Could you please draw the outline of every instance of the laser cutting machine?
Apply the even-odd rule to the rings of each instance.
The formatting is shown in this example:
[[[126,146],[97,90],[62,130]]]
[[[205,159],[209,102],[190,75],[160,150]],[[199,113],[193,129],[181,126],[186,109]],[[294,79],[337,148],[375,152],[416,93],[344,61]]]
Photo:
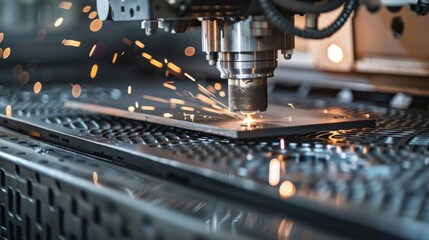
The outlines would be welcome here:
[[[429,0],[104,0],[26,1],[4,0],[0,4],[0,237],[6,239],[429,239],[429,51],[427,47]]]
[[[159,28],[171,33],[182,33],[192,27],[202,27],[202,51],[206,53],[206,59],[209,65],[216,66],[220,73],[221,78],[228,79],[229,111],[235,111],[253,113],[267,110],[267,79],[274,76],[274,71],[277,66],[278,50],[287,61],[292,58],[295,45],[294,35],[306,39],[321,39],[328,38],[341,29],[357,6],[359,1],[265,1],[230,1],[226,3],[222,1],[119,1],[97,0],[98,12],[102,20],[111,19],[115,21],[142,21],[141,26],[145,31],[147,35],[154,35]],[[342,9],[338,16],[327,25],[320,27],[319,20],[319,15],[338,9]],[[413,11],[420,15],[427,15],[427,2],[417,0],[413,5]],[[402,20],[396,19],[392,24],[392,31],[399,36],[404,28]],[[304,15],[304,29],[295,26],[294,15]],[[374,1],[363,1],[370,9],[379,7],[380,2]],[[404,1],[397,1],[393,7],[397,7],[410,2]],[[352,44],[345,34],[343,42],[348,45]],[[329,49],[331,55],[335,54],[333,49]],[[333,62],[342,62],[341,58]]]

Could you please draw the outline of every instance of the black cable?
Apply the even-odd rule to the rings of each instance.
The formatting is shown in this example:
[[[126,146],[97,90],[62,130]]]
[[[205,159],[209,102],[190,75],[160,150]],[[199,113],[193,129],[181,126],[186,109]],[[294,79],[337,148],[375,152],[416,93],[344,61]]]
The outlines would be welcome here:
[[[311,2],[300,0],[275,0],[274,2],[276,5],[281,7],[291,12],[298,13],[323,13],[331,11],[338,8],[339,7],[346,1],[344,0],[319,0],[315,2]]]
[[[294,24],[281,13],[278,10],[271,2],[271,0],[259,0],[261,7],[265,14],[272,23],[278,28],[290,34],[298,36],[303,38],[316,39],[321,39],[326,38],[331,36],[341,28],[345,23],[355,9],[357,5],[357,0],[347,0],[341,13],[337,19],[332,23],[328,26],[322,29],[318,30],[310,29],[306,30],[300,29],[295,27]]]

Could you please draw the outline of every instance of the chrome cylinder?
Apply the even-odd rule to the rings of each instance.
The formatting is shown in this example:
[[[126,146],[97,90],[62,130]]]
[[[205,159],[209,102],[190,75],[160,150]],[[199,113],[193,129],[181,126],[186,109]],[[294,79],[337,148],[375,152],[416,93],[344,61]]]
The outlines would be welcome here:
[[[268,104],[267,100],[268,96],[267,89],[267,78],[255,78],[251,79],[228,79],[228,87],[229,97],[228,101],[229,107],[229,111],[233,112],[252,113],[262,111],[266,111]]]

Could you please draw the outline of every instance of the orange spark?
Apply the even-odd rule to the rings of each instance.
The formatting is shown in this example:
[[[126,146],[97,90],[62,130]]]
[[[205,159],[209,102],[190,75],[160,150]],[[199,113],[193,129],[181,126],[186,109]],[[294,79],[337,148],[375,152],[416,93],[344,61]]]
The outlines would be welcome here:
[[[96,188],[101,189],[102,189],[102,186],[99,182],[98,176],[97,172],[94,171],[92,175],[93,179],[93,182]]]
[[[170,99],[170,103],[172,103],[181,105],[185,105],[187,103],[183,100],[172,98]]]
[[[181,109],[181,110],[188,111],[195,111],[195,108],[186,106],[182,106]]]
[[[75,85],[73,85],[72,90],[72,95],[75,99],[76,98],[80,97],[81,93],[81,87],[77,84]]]
[[[194,47],[190,46],[186,48],[185,48],[184,52],[187,57],[190,57],[194,55],[195,53],[196,52]]]
[[[150,63],[156,67],[161,68],[163,67],[163,64],[161,62],[154,59],[152,59],[151,58]]]
[[[219,91],[220,90],[222,89],[222,85],[219,83],[215,83],[214,88]]]
[[[33,90],[35,94],[39,94],[42,88],[42,84],[40,82],[36,82],[33,87]]]
[[[115,52],[112,59],[112,64],[115,64],[117,60],[118,56],[118,54],[119,53]]]
[[[6,108],[6,110],[5,111],[7,116],[10,117],[12,116],[12,109],[11,105],[7,105]]]
[[[73,4],[70,2],[62,1],[64,2],[59,3],[59,8],[67,10],[71,9]]]
[[[143,52],[142,55],[142,57],[147,59],[150,60],[152,59],[152,56],[150,54]]]
[[[85,6],[82,10],[83,13],[87,13],[91,10],[91,6]]]
[[[96,64],[94,64],[91,69],[90,76],[92,79],[96,78],[98,70],[98,65]]]
[[[135,45],[143,49],[145,46],[141,41],[137,40],[135,41]]]
[[[6,59],[10,56],[11,52],[11,48],[9,47],[3,50],[3,58]]]
[[[66,46],[75,47],[79,47],[81,46],[81,42],[79,41],[74,40],[70,40],[64,39],[62,42],[63,45]]]
[[[141,106],[141,110],[150,111],[154,111],[155,109],[155,107],[153,106]]]
[[[181,68],[171,62],[168,62],[167,67],[171,69],[172,70],[177,73],[181,73],[182,69],[181,71]]]
[[[91,12],[88,16],[89,19],[93,19],[97,17],[97,13],[98,12],[95,11]]]
[[[103,23],[100,19],[96,19],[92,21],[90,25],[90,27],[89,27],[92,32],[96,32],[100,31],[101,27],[102,29]]]
[[[172,90],[177,90],[177,87],[168,82],[165,82],[164,84],[163,82],[163,86]]]
[[[296,191],[295,185],[291,182],[289,181],[285,181],[280,185],[279,189],[279,193],[282,198],[288,198],[294,195]]]

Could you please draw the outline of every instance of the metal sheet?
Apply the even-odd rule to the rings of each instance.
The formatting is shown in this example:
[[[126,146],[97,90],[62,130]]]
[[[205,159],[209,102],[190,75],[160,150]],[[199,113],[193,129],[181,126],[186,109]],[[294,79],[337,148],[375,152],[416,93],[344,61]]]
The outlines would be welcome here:
[[[65,107],[79,109],[114,116],[143,121],[162,124],[191,130],[204,132],[231,138],[243,139],[269,137],[305,133],[328,130],[342,130],[375,126],[375,120],[362,118],[330,114],[320,111],[300,109],[293,109],[289,107],[284,107],[276,105],[270,105],[266,112],[255,114],[251,122],[236,117],[227,113],[211,112],[206,112],[186,113],[185,111],[158,106],[153,111],[147,112],[137,112],[129,111],[128,107],[121,105],[121,101],[115,103],[107,102],[98,104],[86,103],[75,101],[67,101]]]

